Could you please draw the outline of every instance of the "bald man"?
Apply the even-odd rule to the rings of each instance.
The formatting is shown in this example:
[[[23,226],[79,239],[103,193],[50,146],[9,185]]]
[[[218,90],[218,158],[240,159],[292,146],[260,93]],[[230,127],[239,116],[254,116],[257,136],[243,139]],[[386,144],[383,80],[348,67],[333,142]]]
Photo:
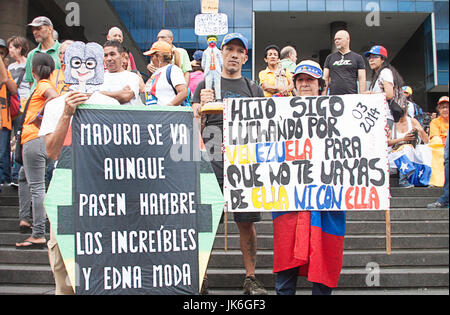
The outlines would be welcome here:
[[[123,44],[123,33],[120,28],[116,27],[111,27],[113,28],[110,28],[106,37],[107,39],[107,41],[118,41]],[[133,71],[137,71],[137,69],[133,55],[132,55],[130,51],[129,54],[128,52],[131,69]]]
[[[324,66],[323,78],[326,84],[325,88],[322,94],[327,96],[328,89],[330,95],[356,94],[365,92],[366,88],[366,76],[365,63],[362,56],[350,50],[350,34],[345,30],[340,30],[335,34],[334,41],[336,47],[338,51],[327,56]]]
[[[174,39],[172,31],[166,29],[162,29],[158,34],[157,36],[157,40],[160,40],[165,41],[173,46],[173,50],[174,50],[178,51],[180,60],[177,63],[174,59],[174,63],[178,65],[181,69],[183,72],[187,84],[189,83],[189,79],[190,75],[189,74],[192,70],[191,62],[188,54],[186,50],[182,48],[176,47],[172,44]]]

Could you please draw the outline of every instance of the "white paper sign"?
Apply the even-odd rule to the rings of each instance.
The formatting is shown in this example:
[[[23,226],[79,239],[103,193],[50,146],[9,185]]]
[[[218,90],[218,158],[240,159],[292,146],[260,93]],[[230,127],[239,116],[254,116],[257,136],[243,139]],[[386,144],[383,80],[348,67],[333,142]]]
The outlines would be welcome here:
[[[226,14],[222,13],[215,14],[200,14],[196,15],[195,20],[195,34],[199,36],[216,35],[223,35],[228,33],[228,19]]]
[[[219,5],[219,1],[217,0],[202,0],[202,7],[201,12],[204,13],[218,13]]]
[[[390,206],[389,183],[386,125],[386,111],[385,98],[382,94],[374,95],[319,96],[313,97],[283,97],[227,100],[224,113],[224,193],[229,212],[323,210],[388,210]]]

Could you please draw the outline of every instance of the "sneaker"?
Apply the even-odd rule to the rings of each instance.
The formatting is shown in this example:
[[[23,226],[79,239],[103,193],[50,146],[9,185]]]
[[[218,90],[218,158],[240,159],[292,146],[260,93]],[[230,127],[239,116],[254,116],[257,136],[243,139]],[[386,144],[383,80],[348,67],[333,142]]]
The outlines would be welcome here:
[[[414,187],[414,185],[409,183],[399,183],[399,187],[402,188],[410,188]]]
[[[255,276],[249,276],[245,278],[243,285],[243,294],[246,295],[267,295],[267,292],[261,282],[257,280]]]
[[[436,202],[428,204],[427,207],[429,209],[446,208],[449,206],[447,205],[446,205],[438,201],[436,201]]]
[[[18,181],[17,179],[13,179],[11,183],[10,182],[10,186],[17,187],[19,186]]]

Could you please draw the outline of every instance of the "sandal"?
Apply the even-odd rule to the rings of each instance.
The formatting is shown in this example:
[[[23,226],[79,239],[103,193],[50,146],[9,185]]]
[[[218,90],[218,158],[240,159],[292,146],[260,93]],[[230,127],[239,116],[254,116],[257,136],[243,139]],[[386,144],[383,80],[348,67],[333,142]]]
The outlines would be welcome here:
[[[33,242],[27,239],[21,243],[16,243],[15,245],[16,249],[44,249],[46,242],[42,243],[39,243]]]

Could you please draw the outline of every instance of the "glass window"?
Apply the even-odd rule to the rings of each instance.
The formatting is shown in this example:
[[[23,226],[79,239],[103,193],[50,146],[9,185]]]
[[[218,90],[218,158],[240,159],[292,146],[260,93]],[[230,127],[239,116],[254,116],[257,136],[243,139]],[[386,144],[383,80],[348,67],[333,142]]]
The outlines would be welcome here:
[[[343,0],[329,0],[327,1],[326,2],[326,11],[343,11],[344,7],[343,2]]]
[[[290,0],[289,3],[289,11],[306,11],[307,9],[307,1],[305,0]]]
[[[287,0],[272,0],[271,3],[271,11],[286,11],[286,13],[289,9],[289,1]]]
[[[362,0],[362,8],[363,12],[373,11],[374,4],[375,5],[377,5],[380,9],[381,11],[380,2],[379,0]],[[396,0],[392,0],[391,2],[396,2]]]
[[[220,0],[219,3],[219,12],[227,14],[228,18],[228,24],[229,28],[234,27],[234,20],[235,22],[234,13],[234,0]]]
[[[387,0],[381,0],[380,3],[380,10],[384,12],[397,12],[398,10],[397,1]]]
[[[449,5],[448,1],[446,2],[435,2],[434,4],[435,20],[435,24],[437,29],[449,29]]]
[[[237,27],[252,27],[252,4],[251,0],[240,0],[238,1],[234,0],[236,1],[234,6],[235,12],[235,17],[234,26]]]
[[[398,4],[398,8],[399,12],[414,12],[415,10],[415,2],[413,1],[399,1]]]
[[[323,0],[308,0],[308,8],[307,6],[308,11],[325,11],[325,1]]]
[[[416,1],[416,12],[433,12],[433,3],[428,1]]]
[[[354,12],[358,12],[362,11],[361,0],[344,0],[344,11]]]
[[[449,30],[436,29],[436,34],[435,32],[436,38],[436,42],[439,43],[449,43]]]
[[[270,4],[271,6],[270,0],[253,0],[253,10],[256,11],[270,11]]]

